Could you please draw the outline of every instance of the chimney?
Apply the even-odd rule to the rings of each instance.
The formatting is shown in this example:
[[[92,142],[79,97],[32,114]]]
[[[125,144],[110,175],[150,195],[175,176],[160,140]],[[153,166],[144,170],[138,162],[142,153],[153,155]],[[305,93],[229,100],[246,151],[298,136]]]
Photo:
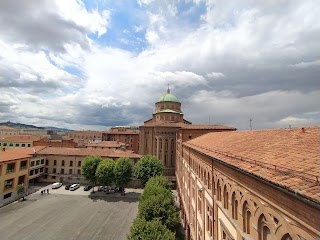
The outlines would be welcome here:
[[[302,134],[303,133],[305,133],[305,128],[303,126],[301,129]]]

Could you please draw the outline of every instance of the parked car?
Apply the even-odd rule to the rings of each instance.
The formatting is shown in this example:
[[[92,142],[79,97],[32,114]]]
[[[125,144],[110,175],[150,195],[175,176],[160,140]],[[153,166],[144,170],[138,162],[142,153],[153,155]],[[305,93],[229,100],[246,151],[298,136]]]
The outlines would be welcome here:
[[[65,186],[65,190],[69,190],[71,185],[73,184],[68,184]]]
[[[105,186],[99,186],[98,189],[98,191],[104,191]]]
[[[57,189],[61,187],[62,185],[62,183],[58,182],[54,183],[51,185],[52,190],[53,189]]]
[[[84,186],[84,191],[90,191],[88,190],[92,189],[93,186],[91,185],[88,185]]]
[[[71,185],[69,190],[72,191],[73,191],[79,188],[80,186],[80,184],[73,184]]]

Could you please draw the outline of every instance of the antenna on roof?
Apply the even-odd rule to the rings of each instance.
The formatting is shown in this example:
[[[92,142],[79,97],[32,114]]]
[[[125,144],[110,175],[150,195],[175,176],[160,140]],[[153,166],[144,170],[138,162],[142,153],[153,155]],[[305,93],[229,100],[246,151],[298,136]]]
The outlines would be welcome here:
[[[252,120],[254,120],[250,118],[249,122],[250,120],[250,130],[252,130]]]

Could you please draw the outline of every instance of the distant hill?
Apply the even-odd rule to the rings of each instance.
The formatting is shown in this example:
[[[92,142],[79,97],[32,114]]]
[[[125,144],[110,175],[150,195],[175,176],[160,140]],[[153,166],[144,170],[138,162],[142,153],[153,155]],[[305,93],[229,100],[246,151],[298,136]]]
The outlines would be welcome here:
[[[0,123],[0,126],[5,126],[21,129],[23,128],[24,129],[30,128],[35,129],[41,129],[57,131],[71,131],[73,130],[62,128],[52,127],[48,126],[50,127],[39,127],[32,125],[25,124],[19,123],[15,123],[8,121],[9,122],[4,122]]]

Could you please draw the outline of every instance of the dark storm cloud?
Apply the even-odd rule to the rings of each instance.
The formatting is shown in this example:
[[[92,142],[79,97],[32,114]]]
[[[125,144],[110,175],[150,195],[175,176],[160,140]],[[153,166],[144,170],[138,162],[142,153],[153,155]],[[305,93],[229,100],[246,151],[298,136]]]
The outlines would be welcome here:
[[[64,44],[71,43],[76,43],[85,49],[89,48],[89,43],[86,34],[86,30],[82,27],[73,22],[64,19],[55,12],[55,6],[52,2],[47,0],[29,1],[19,1],[19,2],[8,0],[0,1],[0,34],[1,38],[10,41],[27,44],[30,49],[35,50],[39,50],[43,48],[49,49],[56,52],[65,52]]]

